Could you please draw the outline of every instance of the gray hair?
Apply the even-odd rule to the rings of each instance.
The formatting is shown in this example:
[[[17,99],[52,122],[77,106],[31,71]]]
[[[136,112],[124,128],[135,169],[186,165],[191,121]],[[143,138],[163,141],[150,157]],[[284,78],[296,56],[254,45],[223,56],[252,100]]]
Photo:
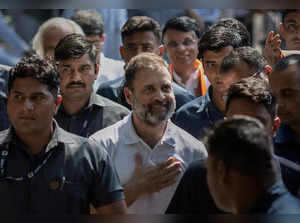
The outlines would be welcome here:
[[[71,20],[61,17],[54,17],[50,19],[49,19],[42,24],[39,28],[38,31],[34,37],[32,43],[32,47],[35,52],[42,57],[44,57],[43,37],[45,33],[46,30],[50,27],[57,27],[62,29],[66,26],[70,26],[74,32],[75,33],[81,34],[85,36],[85,35],[81,27],[75,22]]]

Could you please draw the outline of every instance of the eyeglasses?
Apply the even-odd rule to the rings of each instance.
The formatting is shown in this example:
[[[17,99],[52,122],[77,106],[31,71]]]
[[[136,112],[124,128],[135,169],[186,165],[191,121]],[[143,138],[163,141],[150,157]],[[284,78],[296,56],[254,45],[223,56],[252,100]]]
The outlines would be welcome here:
[[[284,28],[285,28],[287,32],[291,33],[295,33],[300,31],[300,24],[297,24],[293,22],[285,24],[284,23]]]
[[[186,46],[190,46],[196,43],[197,41],[194,39],[189,38],[185,38],[183,42],[179,43],[175,41],[171,41],[167,43],[166,44],[167,48],[175,48],[182,44],[182,45],[188,47]]]

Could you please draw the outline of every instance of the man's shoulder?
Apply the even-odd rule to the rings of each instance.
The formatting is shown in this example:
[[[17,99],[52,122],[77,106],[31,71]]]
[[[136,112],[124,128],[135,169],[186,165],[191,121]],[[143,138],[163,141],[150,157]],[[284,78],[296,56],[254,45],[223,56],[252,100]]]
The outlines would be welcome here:
[[[117,111],[119,113],[124,113],[129,114],[130,111],[124,106],[117,103],[103,96],[96,94],[96,100],[100,102],[104,105],[103,107],[104,109],[108,109],[113,112],[113,111]]]
[[[82,156],[86,156],[87,154],[91,155],[92,154],[100,154],[100,157],[105,157],[106,155],[106,151],[102,148],[95,142],[92,140],[88,138],[82,137],[72,133],[68,132],[63,129],[59,127],[58,128],[58,142],[63,144],[66,152],[66,155],[73,156],[71,155],[76,154],[77,155],[82,154]],[[88,153],[85,152],[89,151],[88,152]]]
[[[108,81],[105,82],[100,84],[98,91],[100,91],[106,89],[112,89],[121,87],[123,82],[124,82],[124,77],[122,76],[123,77],[119,77],[115,79]]]
[[[128,122],[129,118],[129,116],[127,116],[123,119],[107,127],[96,132],[92,135],[91,134],[90,138],[96,141],[103,141],[107,140],[118,141],[121,136],[123,136],[123,133],[127,130],[126,126]]]
[[[205,95],[203,96],[201,96],[187,103],[180,108],[178,110],[175,114],[176,116],[178,115],[182,115],[186,114],[190,116],[190,115],[194,116],[197,114],[198,117],[198,114],[204,112],[206,107],[208,106],[208,100],[207,100]]]

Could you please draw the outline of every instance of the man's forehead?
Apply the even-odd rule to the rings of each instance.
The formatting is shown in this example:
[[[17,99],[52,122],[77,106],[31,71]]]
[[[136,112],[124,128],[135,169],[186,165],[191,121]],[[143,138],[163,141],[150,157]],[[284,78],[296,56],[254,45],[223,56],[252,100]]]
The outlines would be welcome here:
[[[283,22],[296,22],[300,23],[300,10],[297,11],[293,12],[292,12],[286,15]]]
[[[37,79],[32,77],[27,77],[23,78],[16,78],[13,82],[11,91],[23,93],[24,92],[28,93],[43,92],[48,91],[48,87],[46,84],[42,83]]]
[[[172,32],[176,32],[181,34],[182,36],[189,37],[197,38],[197,36],[195,32],[196,31],[190,30],[191,31],[186,31],[174,29],[173,28],[171,29],[167,29],[165,32],[164,38],[167,39],[176,39],[180,36],[176,35],[173,35]]]
[[[148,42],[153,42],[154,40],[157,41],[157,38],[153,32],[151,31],[145,30],[147,31],[137,31],[128,36],[124,37],[123,42],[126,43],[133,43]]]
[[[58,61],[58,64],[61,65],[79,65],[92,64],[92,62],[88,53],[83,54],[82,56],[78,57],[72,57],[68,59]]]

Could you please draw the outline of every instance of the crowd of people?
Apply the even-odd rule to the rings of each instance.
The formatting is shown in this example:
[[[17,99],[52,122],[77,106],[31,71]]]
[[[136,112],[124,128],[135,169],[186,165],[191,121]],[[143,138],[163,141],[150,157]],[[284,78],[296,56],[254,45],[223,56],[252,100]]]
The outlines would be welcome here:
[[[280,33],[271,32],[267,35],[263,52],[253,47],[250,33],[242,22],[232,17],[220,19],[203,31],[204,25],[196,15],[178,16],[168,19],[162,26],[153,17],[142,15],[129,17],[121,29],[121,44],[119,48],[122,61],[107,57],[102,51],[106,37],[103,20],[100,13],[94,10],[75,10],[69,19],[61,17],[50,18],[40,26],[32,41],[32,49],[13,66],[0,66],[0,198],[0,214],[140,214],[300,214],[300,105],[300,10],[281,10],[282,21],[278,25]]]

